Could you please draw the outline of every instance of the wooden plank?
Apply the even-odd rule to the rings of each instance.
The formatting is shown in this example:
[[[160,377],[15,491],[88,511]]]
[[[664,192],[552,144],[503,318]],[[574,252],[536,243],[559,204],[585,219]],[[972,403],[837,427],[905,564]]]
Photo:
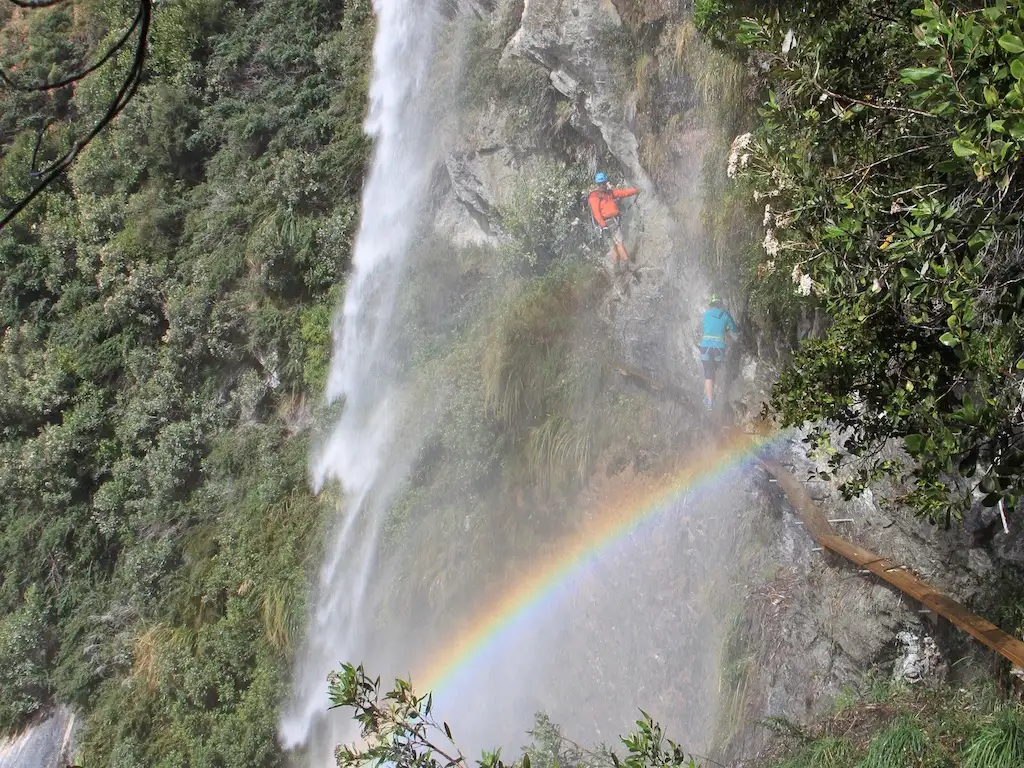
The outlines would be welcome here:
[[[761,464],[773,475],[804,523],[805,527],[815,538],[820,540],[822,536],[834,535],[835,531],[825,516],[810,497],[801,483],[790,473],[774,462],[767,460],[761,460]]]
[[[1019,667],[1024,669],[1024,642],[1006,633],[987,620],[969,611],[962,605],[914,575],[903,567],[849,541],[835,533],[821,509],[816,505],[800,482],[789,472],[774,462],[762,461],[762,465],[773,475],[809,531],[822,546],[838,554],[860,567],[870,571],[957,626]]]

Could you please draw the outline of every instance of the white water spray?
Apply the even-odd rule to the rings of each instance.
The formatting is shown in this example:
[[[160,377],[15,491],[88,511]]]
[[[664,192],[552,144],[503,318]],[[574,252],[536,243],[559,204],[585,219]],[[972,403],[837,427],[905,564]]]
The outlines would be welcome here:
[[[288,749],[306,745],[313,765],[330,765],[333,748],[345,734],[340,725],[344,718],[328,716],[327,675],[342,660],[363,659],[367,651],[360,630],[383,521],[391,493],[415,447],[412,440],[397,441],[395,433],[403,411],[402,395],[392,371],[394,365],[392,320],[396,294],[416,231],[435,160],[429,91],[429,76],[439,19],[434,2],[419,0],[374,0],[378,25],[373,54],[374,64],[366,131],[375,140],[372,166],[364,192],[350,284],[335,331],[336,340],[327,398],[343,402],[343,414],[312,468],[318,489],[329,479],[339,480],[345,495],[343,515],[320,576],[304,654],[298,658],[293,700],[280,725],[281,740]]]
[[[343,415],[316,458],[313,470],[317,486],[336,479],[344,490],[344,506],[314,595],[306,647],[297,660],[294,696],[279,728],[282,744],[302,753],[303,764],[318,768],[333,765],[333,747],[357,736],[347,712],[328,712],[327,675],[343,662],[362,663],[373,676],[423,674],[424,662],[443,650],[462,621],[486,612],[500,585],[547,543],[545,509],[512,504],[494,480],[476,472],[487,460],[464,471],[457,450],[450,456],[432,428],[451,428],[449,407],[466,395],[454,377],[433,379],[408,361],[417,336],[405,324],[410,306],[446,310],[442,290],[434,307],[432,289],[445,279],[461,277],[456,258],[449,271],[425,281],[431,260],[411,257],[435,210],[425,210],[443,141],[461,148],[464,115],[451,108],[455,89],[438,72],[464,64],[458,47],[439,44],[441,38],[458,41],[459,23],[444,25],[437,7],[443,0],[375,0],[378,18],[368,131],[375,139],[374,161],[364,194],[352,276],[335,335],[336,346],[327,394],[343,405]],[[704,594],[718,576],[708,569],[721,561],[727,536],[691,535],[701,517],[694,502],[683,504],[645,537],[632,537],[567,589],[506,628],[480,656],[459,660],[460,675],[447,681],[413,679],[414,685],[433,685],[438,711],[455,725],[460,746],[472,754],[482,747],[517,747],[524,739],[535,711],[544,710],[580,739],[612,741],[630,726],[641,705],[693,745],[708,742],[717,696],[717,615]],[[426,463],[458,473],[442,506],[418,505],[398,537],[382,535],[397,492],[427,439],[443,448]],[[737,506],[733,492],[716,492],[710,511],[721,517]],[[498,253],[482,256],[481,272],[498,275]],[[474,321],[493,322],[486,309]],[[483,281],[471,290],[494,291]],[[700,548],[699,557],[680,556]]]

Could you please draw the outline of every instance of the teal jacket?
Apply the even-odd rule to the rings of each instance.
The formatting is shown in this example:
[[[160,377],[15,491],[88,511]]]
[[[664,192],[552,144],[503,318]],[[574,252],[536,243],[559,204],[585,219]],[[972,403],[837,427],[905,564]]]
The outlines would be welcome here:
[[[738,328],[730,313],[722,308],[713,307],[706,310],[703,315],[703,334],[699,346],[703,348],[726,349],[726,331],[738,335]]]

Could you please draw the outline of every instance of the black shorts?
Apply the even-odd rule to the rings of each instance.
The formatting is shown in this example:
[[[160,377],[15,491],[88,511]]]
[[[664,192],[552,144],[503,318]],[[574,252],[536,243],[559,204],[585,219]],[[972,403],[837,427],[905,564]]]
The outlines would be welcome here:
[[[716,348],[706,347],[700,347],[700,350],[705,378],[713,381],[717,369],[724,359],[724,350]]]

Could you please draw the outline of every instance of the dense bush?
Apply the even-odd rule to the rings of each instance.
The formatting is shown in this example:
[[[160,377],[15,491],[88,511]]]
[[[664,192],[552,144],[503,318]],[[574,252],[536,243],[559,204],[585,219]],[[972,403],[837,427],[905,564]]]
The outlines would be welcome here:
[[[508,199],[498,207],[497,218],[508,239],[504,247],[506,259],[513,269],[529,272],[544,272],[554,264],[572,261],[595,238],[589,212],[585,212],[583,202],[588,186],[587,174],[579,166],[567,166],[563,163],[545,162],[517,178],[508,193]]]
[[[857,0],[811,13],[789,3],[700,4],[705,27],[754,63],[765,98],[756,127],[734,141],[728,166],[763,207],[764,240],[755,268],[773,293],[826,311],[832,324],[824,336],[803,345],[775,388],[774,407],[785,424],[818,423],[811,440],[823,445],[828,428],[836,430],[842,450],[832,458],[835,469],[846,456],[859,457],[849,493],[882,474],[908,470],[913,481],[907,501],[933,517],[963,512],[980,494],[985,504],[1016,503],[1024,460],[1024,412],[1021,408],[1021,371],[1024,367],[1024,289],[1019,285],[1021,188],[1016,172],[1024,137],[1019,120],[1024,74],[1021,18],[1016,9],[998,5],[966,11],[944,5]],[[912,461],[885,459],[879,448],[894,438],[901,439]]]
[[[70,173],[0,235],[0,607],[0,727],[10,727],[43,705],[51,694],[85,707],[87,763],[124,765],[275,765],[274,720],[296,631],[302,624],[309,567],[316,561],[324,506],[309,496],[306,480],[308,393],[316,393],[325,379],[331,313],[347,268],[368,144],[362,133],[373,22],[370,2],[179,0],[156,5],[149,69],[133,103],[77,160]],[[124,24],[122,3],[101,1],[51,10],[18,10],[0,17],[0,64],[22,78],[39,80],[79,68]],[[39,124],[51,120],[41,145],[44,154],[58,151],[110,96],[120,62],[78,86],[46,97],[0,89],[0,207],[24,193]]]
[[[47,656],[51,649],[52,633],[48,627],[48,607],[39,588],[33,585],[26,592],[23,605],[0,620],[0,683],[5,693],[0,705],[0,729],[9,729],[23,718],[39,709],[44,703],[49,692],[49,682],[46,671]]]

